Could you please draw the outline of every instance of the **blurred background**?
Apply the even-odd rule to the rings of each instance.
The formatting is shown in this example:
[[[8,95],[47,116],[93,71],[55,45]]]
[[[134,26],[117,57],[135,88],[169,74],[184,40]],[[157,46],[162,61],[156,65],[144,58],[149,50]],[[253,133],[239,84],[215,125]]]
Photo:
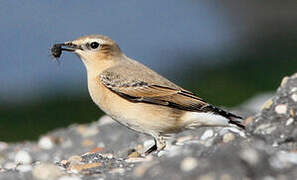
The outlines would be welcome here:
[[[39,135],[59,127],[65,127],[73,123],[85,123],[97,120],[103,114],[92,102],[87,90],[86,73],[84,66],[75,55],[67,53],[63,54],[58,65],[49,55],[49,48],[55,43],[71,40],[83,35],[92,34],[101,34],[108,35],[117,42],[126,55],[143,63],[185,88],[194,92],[210,102],[219,106],[229,107],[238,107],[245,103],[251,98],[259,94],[274,92],[279,85],[283,76],[292,74],[297,71],[297,0],[277,1],[242,1],[238,0],[217,2],[211,1],[189,0],[159,0],[141,1],[134,0],[116,1],[95,1],[89,0],[55,1],[11,0],[0,2],[0,123],[0,141],[17,141],[37,139]]]

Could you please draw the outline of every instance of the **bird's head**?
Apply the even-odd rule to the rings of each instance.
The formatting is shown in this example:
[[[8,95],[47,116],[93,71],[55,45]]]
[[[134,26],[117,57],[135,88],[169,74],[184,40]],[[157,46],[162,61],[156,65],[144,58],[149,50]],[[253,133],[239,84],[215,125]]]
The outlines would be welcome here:
[[[54,45],[51,50],[52,54],[55,58],[59,58],[62,52],[65,51],[72,52],[79,56],[82,60],[86,66],[91,65],[95,65],[101,63],[100,61],[114,61],[121,58],[123,55],[119,47],[113,40],[106,36],[100,35],[90,35],[86,36],[83,36],[77,39],[72,41],[68,41],[64,43]]]

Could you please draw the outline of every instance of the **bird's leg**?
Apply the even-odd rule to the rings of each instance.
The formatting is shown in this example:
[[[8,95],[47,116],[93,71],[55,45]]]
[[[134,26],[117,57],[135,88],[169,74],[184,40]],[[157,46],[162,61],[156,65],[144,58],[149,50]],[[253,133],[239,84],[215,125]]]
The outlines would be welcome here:
[[[145,152],[145,155],[147,155],[157,150],[157,151],[161,151],[162,150],[166,147],[166,143],[162,136],[159,136],[155,138],[154,139],[155,144],[151,147]]]
[[[145,153],[145,155],[148,155],[153,152],[157,150],[157,142],[155,138],[154,139],[154,143],[155,141],[154,145],[149,148]]]

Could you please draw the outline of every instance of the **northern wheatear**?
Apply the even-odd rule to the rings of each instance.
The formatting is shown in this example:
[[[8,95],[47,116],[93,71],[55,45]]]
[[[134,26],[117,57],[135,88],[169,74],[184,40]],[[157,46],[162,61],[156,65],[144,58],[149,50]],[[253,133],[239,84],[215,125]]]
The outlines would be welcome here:
[[[191,92],[184,89],[173,83],[137,61],[131,59],[124,54],[116,43],[108,37],[101,35],[90,35],[81,37],[76,40],[54,45],[51,50],[52,54],[55,58],[59,58],[63,51],[69,51],[74,53],[81,58],[87,70],[89,92],[92,99],[104,112],[120,123],[136,131],[150,135],[154,137],[155,144],[145,152],[148,154],[156,150],[161,150],[165,148],[166,144],[163,137],[170,134],[179,132],[186,129],[191,129],[203,126],[229,126],[232,124],[244,129],[244,126],[237,120],[242,118],[216,107],[208,103]]]

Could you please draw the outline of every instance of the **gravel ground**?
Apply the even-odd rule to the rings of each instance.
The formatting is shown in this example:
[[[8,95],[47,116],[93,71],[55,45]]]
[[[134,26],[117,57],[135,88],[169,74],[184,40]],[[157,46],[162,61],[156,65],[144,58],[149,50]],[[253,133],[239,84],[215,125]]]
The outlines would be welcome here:
[[[140,155],[153,144],[153,140],[147,136],[136,133],[116,123],[108,117],[104,116],[92,124],[80,125],[72,125],[65,129],[60,129],[40,137],[39,142],[24,142],[13,144],[0,142],[0,180],[18,180],[22,179],[29,180],[87,180],[120,179],[152,179],[173,180],[184,179],[211,180],[235,180],[239,179],[252,180],[256,179],[267,180],[297,180],[297,115],[297,74],[284,78],[274,97],[265,103],[260,113],[246,118],[244,122],[247,126],[247,132],[240,131],[235,128],[201,128],[194,131],[187,131],[179,134],[174,138],[168,139],[166,150],[144,157]]]

